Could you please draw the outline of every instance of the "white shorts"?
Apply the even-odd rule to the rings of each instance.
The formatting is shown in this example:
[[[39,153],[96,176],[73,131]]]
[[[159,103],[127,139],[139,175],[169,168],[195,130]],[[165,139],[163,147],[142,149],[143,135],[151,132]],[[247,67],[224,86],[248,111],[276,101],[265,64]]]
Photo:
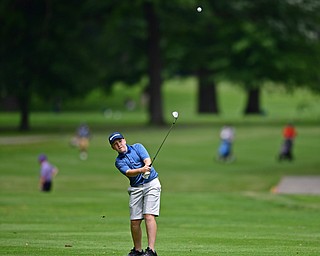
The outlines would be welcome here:
[[[142,185],[138,187],[129,187],[128,190],[130,197],[129,201],[130,217],[131,220],[135,220],[144,219],[143,214],[150,214],[155,216],[159,216],[160,209],[160,205],[161,185],[158,177],[150,182]]]

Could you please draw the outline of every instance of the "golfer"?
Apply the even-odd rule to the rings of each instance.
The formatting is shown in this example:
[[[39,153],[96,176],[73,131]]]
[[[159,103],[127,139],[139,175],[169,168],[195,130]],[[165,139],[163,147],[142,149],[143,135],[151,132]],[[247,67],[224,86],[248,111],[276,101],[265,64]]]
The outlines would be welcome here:
[[[109,137],[109,142],[114,150],[118,152],[118,155],[115,161],[115,165],[120,172],[130,180],[130,187],[127,189],[130,197],[129,201],[131,233],[134,245],[133,249],[129,252],[128,256],[142,255],[147,256],[157,256],[155,249],[155,245],[157,229],[156,217],[159,216],[160,206],[161,185],[158,178],[158,174],[154,168],[150,167],[151,163],[151,159],[147,151],[143,145],[139,143],[128,145],[122,134],[118,132],[114,132]],[[141,226],[142,220],[145,220],[148,242],[148,248],[143,252],[142,245],[142,231]]]
[[[38,161],[41,167],[40,170],[40,187],[41,191],[46,192],[47,192],[51,191],[52,187],[52,182],[53,178],[57,175],[58,171],[58,168],[49,163],[48,160],[47,156],[44,154],[40,154],[38,157]]]

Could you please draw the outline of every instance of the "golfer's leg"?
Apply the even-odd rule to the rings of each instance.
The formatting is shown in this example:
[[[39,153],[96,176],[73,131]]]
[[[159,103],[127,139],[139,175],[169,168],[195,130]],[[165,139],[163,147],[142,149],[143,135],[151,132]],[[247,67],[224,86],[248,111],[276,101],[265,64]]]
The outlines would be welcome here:
[[[154,215],[146,214],[144,216],[146,225],[146,229],[148,240],[148,245],[150,249],[155,250],[155,243],[156,239],[157,227],[156,219]]]
[[[141,224],[142,220],[131,220],[131,233],[133,241],[134,246],[136,250],[141,251],[142,249],[142,235]]]

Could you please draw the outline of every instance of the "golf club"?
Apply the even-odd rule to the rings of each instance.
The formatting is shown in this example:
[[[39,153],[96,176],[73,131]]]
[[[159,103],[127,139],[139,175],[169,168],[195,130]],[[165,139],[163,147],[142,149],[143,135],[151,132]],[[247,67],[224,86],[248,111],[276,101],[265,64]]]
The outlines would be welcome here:
[[[172,129],[176,122],[178,118],[179,114],[177,111],[173,111],[175,112],[172,112],[172,116],[174,117],[174,120],[170,128],[161,144],[152,160],[151,164],[149,166],[151,167],[153,164],[158,154],[167,138]],[[151,172],[147,172],[146,173],[145,172],[143,176],[146,180],[149,177],[150,173]]]

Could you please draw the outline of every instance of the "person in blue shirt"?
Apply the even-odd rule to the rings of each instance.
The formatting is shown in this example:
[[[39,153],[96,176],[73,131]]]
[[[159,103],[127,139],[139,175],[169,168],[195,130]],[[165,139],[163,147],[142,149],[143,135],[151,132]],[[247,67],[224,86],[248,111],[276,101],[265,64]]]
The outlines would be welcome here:
[[[118,132],[114,132],[109,137],[109,142],[113,150],[117,151],[118,155],[115,161],[115,165],[118,170],[130,180],[130,186],[128,189],[129,196],[130,222],[131,233],[134,245],[133,249],[129,252],[128,256],[142,255],[147,256],[157,256],[155,249],[155,245],[157,230],[157,226],[156,219],[159,215],[160,209],[161,184],[158,178],[158,174],[151,164],[151,159],[147,151],[143,145],[139,143],[128,145],[123,135]],[[143,252],[142,245],[142,231],[141,226],[142,220],[145,220],[148,242],[148,248]]]
[[[58,168],[49,163],[47,156],[45,154],[41,154],[38,156],[38,160],[41,167],[40,170],[40,187],[41,191],[46,192],[47,192],[51,191],[52,187],[52,182],[53,178],[57,175],[58,171]]]

